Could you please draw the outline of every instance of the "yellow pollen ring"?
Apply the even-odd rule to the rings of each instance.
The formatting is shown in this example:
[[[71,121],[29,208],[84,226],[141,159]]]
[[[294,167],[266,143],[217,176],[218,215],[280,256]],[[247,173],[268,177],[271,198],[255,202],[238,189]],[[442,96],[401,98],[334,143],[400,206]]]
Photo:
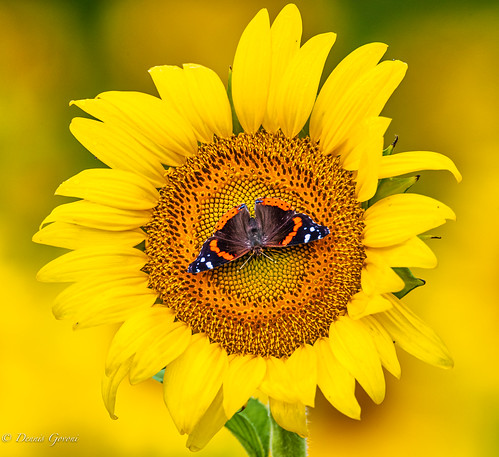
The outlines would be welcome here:
[[[234,259],[234,256],[231,254],[220,250],[220,249],[217,244],[217,240],[213,239],[210,243],[209,245],[211,250],[213,251],[219,256],[229,261]]]
[[[302,225],[302,221],[300,217],[294,217],[293,220],[295,224],[292,232],[283,240],[281,244],[284,246],[288,245],[290,243],[294,236],[296,236],[298,230]]]

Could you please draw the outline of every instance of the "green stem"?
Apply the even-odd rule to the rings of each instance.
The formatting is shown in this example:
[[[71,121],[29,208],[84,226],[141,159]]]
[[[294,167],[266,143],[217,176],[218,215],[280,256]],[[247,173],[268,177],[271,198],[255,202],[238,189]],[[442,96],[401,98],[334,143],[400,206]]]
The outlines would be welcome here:
[[[307,443],[306,439],[301,437],[295,433],[286,430],[279,426],[270,414],[271,424],[271,440],[270,438],[271,454],[272,457],[307,457]]]

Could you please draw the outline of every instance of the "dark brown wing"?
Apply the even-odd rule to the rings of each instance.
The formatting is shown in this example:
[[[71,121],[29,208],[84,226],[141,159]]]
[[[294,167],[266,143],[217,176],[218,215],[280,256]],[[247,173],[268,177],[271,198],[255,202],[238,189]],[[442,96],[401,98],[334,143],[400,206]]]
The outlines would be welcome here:
[[[308,215],[301,213],[297,213],[291,209],[290,205],[280,199],[274,198],[262,198],[255,201],[255,213],[257,221],[260,224],[263,235],[263,245],[266,247],[284,247],[294,245],[302,244],[321,239],[330,233],[328,228],[313,221]]]
[[[251,247],[250,241],[248,240],[247,229],[250,219],[250,215],[247,206],[244,204],[230,210],[220,219],[215,228],[215,233],[204,242],[199,254],[195,261],[190,264],[187,271],[190,273],[197,273],[215,268],[240,257],[250,251]]]

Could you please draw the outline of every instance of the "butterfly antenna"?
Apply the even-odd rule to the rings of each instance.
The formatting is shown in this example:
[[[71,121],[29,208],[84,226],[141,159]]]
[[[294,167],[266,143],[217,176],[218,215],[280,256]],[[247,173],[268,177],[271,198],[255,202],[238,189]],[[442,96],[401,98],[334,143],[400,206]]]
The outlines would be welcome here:
[[[241,270],[253,256],[254,254],[254,250],[251,254],[245,261],[241,266],[239,269]]]
[[[274,259],[269,255],[265,254],[264,250],[263,252],[262,250],[261,254],[268,259],[273,262],[274,262]]]

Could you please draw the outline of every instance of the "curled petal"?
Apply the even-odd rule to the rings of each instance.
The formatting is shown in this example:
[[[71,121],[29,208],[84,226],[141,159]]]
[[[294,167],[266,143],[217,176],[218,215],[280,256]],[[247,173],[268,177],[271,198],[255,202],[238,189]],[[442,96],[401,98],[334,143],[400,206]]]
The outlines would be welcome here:
[[[188,449],[194,452],[200,450],[205,447],[212,438],[224,425],[229,419],[225,414],[224,408],[222,402],[223,396],[221,388],[213,400],[213,401],[199,421],[198,421],[189,435],[186,445]]]
[[[379,178],[383,178],[396,176],[421,170],[447,170],[451,172],[459,183],[463,178],[451,159],[442,154],[426,151],[413,151],[383,156],[380,163]]]
[[[289,431],[296,433],[302,437],[308,437],[308,432],[306,418],[306,409],[304,405],[298,402],[293,403],[289,403],[274,399],[275,398],[269,398],[269,404],[272,416],[279,426]]]
[[[453,361],[446,346],[434,331],[430,328],[418,317],[411,311],[396,297],[391,294],[386,294],[385,297],[392,303],[393,307],[389,310],[376,315],[376,320],[380,322],[399,346],[407,352],[429,364],[443,368],[451,368],[453,365]]]

